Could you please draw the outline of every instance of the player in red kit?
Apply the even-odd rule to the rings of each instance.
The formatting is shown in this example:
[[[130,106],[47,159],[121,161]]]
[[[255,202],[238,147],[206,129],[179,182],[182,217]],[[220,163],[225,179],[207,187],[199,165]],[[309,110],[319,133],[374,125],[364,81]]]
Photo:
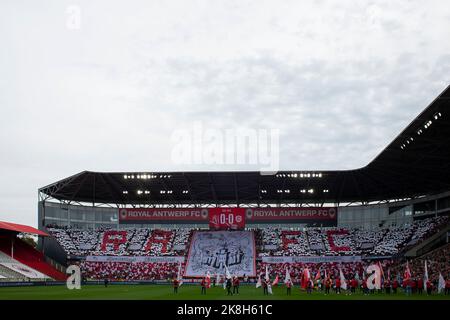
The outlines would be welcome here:
[[[356,293],[356,289],[358,284],[358,281],[354,278],[350,281],[351,293],[351,294]]]
[[[414,279],[410,279],[411,287],[411,289],[412,293],[416,293],[417,289],[416,291],[417,287],[417,281]]]
[[[204,295],[202,294],[206,295],[206,292],[207,282],[205,278],[203,278],[201,282],[201,294]]]
[[[178,293],[179,281],[178,279],[174,279],[173,282],[173,287],[174,293]]]
[[[336,278],[335,283],[335,290],[337,294],[340,294],[341,292],[341,282],[339,278]]]
[[[238,276],[234,277],[233,282],[233,294],[239,294],[239,287],[240,281],[238,277],[236,277]]]
[[[287,294],[287,295],[291,295],[292,281],[290,279],[286,282]]]
[[[431,295],[432,293],[433,285],[431,281],[429,279],[426,283],[426,285],[427,295]]]
[[[325,281],[325,293],[326,295],[330,293],[330,289],[332,285],[332,281],[328,276]]]
[[[420,293],[420,296],[423,292],[423,280],[420,278],[419,277],[417,284],[417,289],[419,295]]]
[[[384,283],[384,286],[386,294],[390,294],[391,292],[391,282],[389,278],[387,278]]]
[[[362,287],[364,295],[368,295],[369,291],[368,290],[367,283],[367,279],[364,279],[362,282]]]
[[[447,279],[445,283],[445,295],[450,295],[450,279]]]
[[[396,278],[393,282],[392,287],[394,295],[395,294],[397,294],[397,290],[399,285],[399,283],[397,279]]]

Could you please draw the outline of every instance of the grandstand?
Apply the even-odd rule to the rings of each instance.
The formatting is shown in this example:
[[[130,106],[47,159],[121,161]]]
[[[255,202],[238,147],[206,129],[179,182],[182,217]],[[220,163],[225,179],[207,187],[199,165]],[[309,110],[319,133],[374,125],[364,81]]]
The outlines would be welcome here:
[[[64,280],[66,277],[62,270],[58,270],[51,264],[51,260],[42,253],[31,246],[17,236],[24,233],[44,237],[48,236],[48,234],[32,227],[12,223],[0,222],[0,281],[16,281],[59,280]]]
[[[188,228],[167,230],[139,228],[132,228],[116,230],[82,230],[66,227],[48,226],[47,230],[57,240],[68,256],[75,257],[74,261],[79,261],[87,278],[98,279],[108,278],[118,280],[163,280],[173,277],[178,269],[178,261],[185,261],[190,245],[189,241],[194,231]],[[423,220],[419,220],[401,227],[382,228],[375,230],[370,230],[335,228],[316,228],[297,230],[269,227],[261,229],[251,229],[255,233],[257,254],[255,258],[259,267],[266,263],[281,264],[313,261],[309,258],[326,257],[330,261],[335,263],[348,261],[339,257],[351,257],[358,262],[368,262],[374,259],[390,259],[406,250],[412,242],[416,244],[448,226],[448,217],[434,217]],[[160,258],[161,263],[147,262],[142,257],[153,257],[155,262]],[[120,261],[113,258],[121,257]]]
[[[407,256],[413,266],[425,255],[429,255],[432,280],[436,283],[439,271],[449,277],[449,259],[440,262],[438,251],[448,256],[448,241],[450,206],[450,179],[449,116],[450,86],[440,95],[371,162],[363,168],[340,171],[312,171],[296,170],[273,173],[253,172],[129,172],[109,173],[84,171],[39,189],[38,210],[39,230],[30,230],[39,236],[38,251],[16,238],[18,233],[27,231],[22,228],[9,228],[12,233],[0,237],[0,281],[7,279],[26,281],[34,279],[64,280],[64,267],[75,264],[80,266],[84,280],[143,281],[162,282],[182,276],[188,281],[196,282],[208,273],[222,281],[228,272],[255,283],[268,267],[272,275],[282,276],[289,268],[293,283],[301,283],[305,268],[320,278],[329,275],[337,277],[341,271],[346,278],[364,279],[366,267],[375,261],[396,278],[400,274]]]

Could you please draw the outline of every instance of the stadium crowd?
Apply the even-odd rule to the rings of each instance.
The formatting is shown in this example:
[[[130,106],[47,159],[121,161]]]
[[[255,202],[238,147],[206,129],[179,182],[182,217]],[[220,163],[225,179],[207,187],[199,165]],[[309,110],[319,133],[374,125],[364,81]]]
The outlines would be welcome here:
[[[265,274],[266,266],[273,278],[278,275],[280,278],[284,278],[286,273],[286,268],[289,272],[293,283],[300,283],[302,278],[303,272],[306,268],[309,270],[312,278],[318,277],[318,272],[321,278],[332,277],[339,277],[339,270],[342,270],[346,278],[352,278],[354,277],[362,279],[365,270],[369,264],[365,262],[339,263],[289,263],[269,264],[261,262],[257,266],[257,274]]]
[[[447,222],[446,216],[418,221],[405,226],[370,230],[334,228],[316,228],[301,230],[291,230],[270,227],[263,229],[255,230],[256,245],[259,249],[259,256],[353,256],[357,255],[390,256],[399,253],[402,249],[416,244]],[[61,245],[69,255],[80,256],[92,255],[131,256],[159,256],[163,255],[172,256],[185,254],[192,231],[191,229],[180,228],[167,230],[151,230],[146,228],[113,230],[114,229],[80,230],[67,227],[48,226],[47,230]]]
[[[442,274],[446,279],[450,279],[450,244],[446,245],[441,247],[434,250],[423,256],[414,259],[410,261],[402,261],[391,266],[392,271],[395,274],[403,274],[402,272],[408,267],[410,268],[411,272],[412,279],[415,280],[421,279],[425,273],[425,261],[427,265],[427,270],[429,278],[436,282],[439,278],[439,274]]]
[[[181,228],[168,230],[152,230],[144,228],[114,230],[112,229],[82,230],[67,227],[47,226],[48,232],[53,236],[69,255],[78,256],[85,256],[89,255],[100,256],[172,256],[184,254],[187,243],[191,230]]]
[[[403,263],[398,263],[392,260],[366,261],[347,263],[291,263],[269,264],[257,262],[257,274],[264,280],[266,267],[270,275],[269,283],[276,281],[279,285],[283,284],[287,269],[290,276],[292,285],[306,289],[309,285],[311,290],[320,290],[326,293],[344,290],[348,293],[353,293],[358,289],[366,294],[375,293],[375,290],[368,290],[366,282],[369,276],[366,272],[368,265],[375,264],[381,268],[382,276],[381,289],[376,292],[396,293],[400,291],[406,294],[414,294],[433,293],[437,291],[439,286],[439,278],[441,273],[446,280],[444,285],[446,294],[450,294],[450,245],[446,245],[421,258]],[[177,278],[179,263],[152,263],[136,262],[132,263],[120,262],[90,262],[82,261],[80,265],[84,279],[101,280],[107,279],[123,281],[161,280],[172,281]],[[424,263],[426,259],[428,265],[427,269],[429,281],[425,281]],[[308,270],[309,280],[305,287],[305,270]],[[409,278],[405,274],[405,269],[412,270]],[[225,280],[225,275],[220,275],[221,282]],[[251,278],[250,282],[256,283],[257,278]],[[342,270],[343,278],[339,275]]]
[[[266,269],[270,275],[269,284],[276,284],[283,283],[287,272],[289,273],[291,285],[298,285],[307,290],[320,290],[327,294],[330,293],[330,289],[336,293],[341,293],[343,289],[348,294],[355,293],[358,289],[365,294],[378,293],[385,293],[389,294],[401,292],[407,295],[416,294],[423,294],[444,293],[450,296],[450,244],[446,245],[427,255],[407,262],[399,263],[393,260],[368,261],[351,263],[328,263],[306,264],[300,263],[278,264],[258,264],[257,273],[264,280]],[[381,287],[377,290],[373,289],[369,290],[367,285],[370,275],[366,272],[369,265],[375,265],[381,268]],[[425,261],[427,261],[427,270],[425,271]]]
[[[309,229],[293,232],[289,232],[280,228],[269,228],[261,230],[262,248],[259,256],[296,256],[300,255],[305,256],[353,256],[357,255],[388,256],[394,255],[398,253],[403,249],[409,246],[416,244],[434,232],[447,221],[447,217],[438,217],[414,222],[405,226],[372,230],[333,228]]]
[[[83,278],[87,279],[100,280],[109,279],[121,281],[153,280],[166,280],[171,279],[177,275],[179,265],[176,263],[157,263],[135,262],[131,263],[123,262],[90,262],[84,261],[79,264],[82,272]]]
[[[398,227],[373,230],[334,228],[316,228],[301,230],[284,229],[271,227],[262,229],[254,229],[257,252],[256,274],[264,274],[267,266],[272,277],[283,279],[288,268],[293,284],[302,284],[306,268],[313,279],[312,285],[319,289],[325,287],[327,279],[331,279],[335,288],[337,282],[341,281],[340,271],[351,286],[362,287],[367,276],[365,269],[374,261],[362,260],[358,262],[296,263],[266,264],[260,260],[265,256],[356,256],[378,258],[376,263],[383,269],[383,288],[391,290],[399,288],[410,288],[414,292],[423,286],[424,261],[427,261],[429,278],[433,289],[437,288],[440,272],[446,279],[450,279],[450,246],[432,252],[424,257],[408,262],[412,273],[410,278],[405,281],[404,272],[407,265],[391,260],[392,256],[423,240],[447,222],[447,218],[441,217],[417,221],[409,225]],[[82,230],[66,227],[48,226],[47,230],[71,256],[186,256],[193,230],[184,228],[174,229],[124,229],[116,230],[110,229]],[[82,258],[79,262],[84,278],[98,280],[105,279],[131,281],[144,280],[168,280],[177,276],[179,264],[163,262],[156,263],[142,262],[111,262],[87,261]],[[258,280],[252,277],[251,281]]]

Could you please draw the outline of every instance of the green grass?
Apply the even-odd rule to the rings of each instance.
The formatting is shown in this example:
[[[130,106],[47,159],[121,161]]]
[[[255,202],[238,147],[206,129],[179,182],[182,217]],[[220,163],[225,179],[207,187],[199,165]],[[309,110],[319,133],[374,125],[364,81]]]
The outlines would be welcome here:
[[[106,300],[125,299],[140,300],[244,300],[248,299],[275,300],[347,300],[450,300],[450,296],[438,295],[427,296],[426,294],[420,295],[407,296],[401,292],[395,295],[380,294],[366,295],[359,293],[352,295],[341,294],[339,295],[335,294],[325,295],[319,291],[309,295],[297,288],[292,289],[292,296],[287,296],[284,287],[278,287],[273,289],[274,295],[264,296],[261,288],[257,289],[253,285],[249,286],[240,286],[240,295],[227,296],[226,291],[219,287],[209,289],[207,295],[200,295],[200,286],[195,286],[183,285],[179,290],[179,294],[173,294],[172,286],[166,285],[110,285],[106,288],[100,285],[86,285],[80,290],[69,290],[64,286],[22,287],[0,287],[0,300]]]

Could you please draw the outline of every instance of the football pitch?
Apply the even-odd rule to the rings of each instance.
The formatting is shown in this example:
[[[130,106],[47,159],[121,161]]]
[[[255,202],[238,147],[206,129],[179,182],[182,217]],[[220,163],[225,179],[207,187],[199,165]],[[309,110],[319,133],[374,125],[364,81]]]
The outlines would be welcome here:
[[[369,295],[365,295],[359,292],[355,294],[351,295],[344,293],[338,294],[332,293],[329,295],[316,291],[311,294],[308,294],[297,287],[292,289],[292,296],[287,296],[285,287],[277,287],[273,288],[273,294],[264,296],[261,288],[258,289],[253,286],[245,285],[240,287],[240,293],[231,296],[227,296],[227,292],[221,287],[213,287],[208,290],[206,295],[201,295],[200,286],[186,285],[180,286],[178,294],[174,294],[171,285],[123,285],[111,284],[106,288],[101,285],[85,285],[79,290],[69,290],[64,286],[40,286],[18,287],[0,287],[0,300],[450,300],[450,296],[445,296],[441,294],[434,294],[428,297],[427,294],[407,296],[400,290],[397,294],[392,294],[376,293]]]

